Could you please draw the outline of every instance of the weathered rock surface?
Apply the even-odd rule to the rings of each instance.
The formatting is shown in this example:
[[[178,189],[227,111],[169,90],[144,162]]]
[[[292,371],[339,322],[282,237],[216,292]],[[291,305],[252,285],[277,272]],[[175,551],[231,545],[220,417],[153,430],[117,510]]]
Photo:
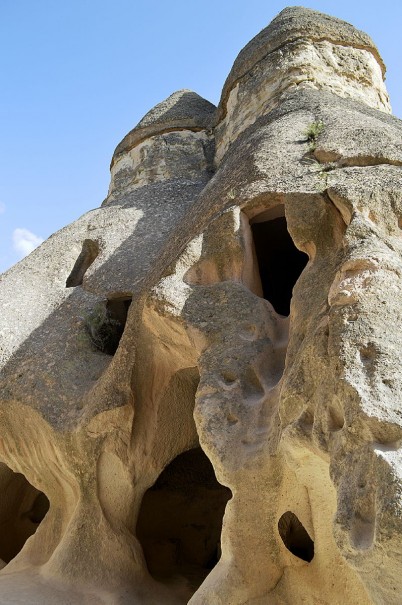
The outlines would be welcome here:
[[[155,183],[165,183],[170,180],[180,180],[186,183],[201,182],[205,183],[211,175],[214,153],[214,138],[211,131],[211,127],[216,107],[192,91],[182,90],[174,93],[150,111],[116,148],[111,163],[111,182],[107,202],[117,199],[120,193],[125,197],[136,188]]]
[[[0,397],[0,604],[61,605],[195,604],[200,605],[370,605],[400,605],[402,590],[402,417],[399,361],[402,345],[402,123],[391,115],[383,79],[384,67],[373,41],[350,25],[317,12],[295,7],[286,9],[241,52],[230,73],[217,109],[191,91],[178,91],[154,109],[125,137],[112,158],[110,192],[104,204],[54,235],[28,257],[0,277]]]

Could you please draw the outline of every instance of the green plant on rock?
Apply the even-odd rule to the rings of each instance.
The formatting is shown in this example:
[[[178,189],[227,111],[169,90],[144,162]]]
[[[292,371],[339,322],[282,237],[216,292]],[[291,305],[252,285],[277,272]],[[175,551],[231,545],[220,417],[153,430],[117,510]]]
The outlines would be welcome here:
[[[233,188],[231,188],[227,193],[227,198],[231,200],[235,199],[236,197],[236,190]]]
[[[324,124],[321,120],[317,122],[312,122],[308,127],[305,132],[305,136],[306,136],[310,152],[315,150],[318,137],[324,130]]]

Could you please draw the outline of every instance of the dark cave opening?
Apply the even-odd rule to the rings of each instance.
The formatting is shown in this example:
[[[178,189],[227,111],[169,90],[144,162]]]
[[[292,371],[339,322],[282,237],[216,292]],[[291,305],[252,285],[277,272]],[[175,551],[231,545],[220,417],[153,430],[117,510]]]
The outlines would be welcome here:
[[[93,344],[97,349],[108,355],[115,355],[125,328],[128,313],[132,300],[130,296],[123,296],[110,299],[105,303],[96,306],[86,319],[86,328]]]
[[[251,225],[263,292],[264,298],[270,302],[278,314],[288,316],[290,312],[290,303],[292,296],[292,291],[295,284],[306,265],[309,257],[297,249],[287,229],[287,225],[285,216],[280,216],[270,220],[258,222],[258,216]]]
[[[311,562],[314,556],[314,543],[306,530],[296,515],[290,511],[286,511],[280,518],[278,524],[278,530],[285,547],[295,556],[307,562]]]
[[[220,558],[220,540],[223,517],[226,505],[231,496],[231,491],[218,482],[211,463],[201,448],[195,448],[179,455],[165,468],[156,482],[144,495],[137,523],[137,536],[142,545],[149,572],[157,580],[168,584],[176,578],[183,578],[194,593]]]
[[[104,350],[107,354],[114,355],[116,352],[125,328],[128,312],[132,301],[132,297],[119,297],[121,298],[109,299],[106,306],[106,314],[108,321],[108,337],[105,343]]]
[[[0,487],[1,491],[0,510],[0,558],[6,565],[20,552],[28,538],[33,535],[49,510],[49,501],[46,495],[31,485],[22,474],[14,472],[4,464],[0,462]]]

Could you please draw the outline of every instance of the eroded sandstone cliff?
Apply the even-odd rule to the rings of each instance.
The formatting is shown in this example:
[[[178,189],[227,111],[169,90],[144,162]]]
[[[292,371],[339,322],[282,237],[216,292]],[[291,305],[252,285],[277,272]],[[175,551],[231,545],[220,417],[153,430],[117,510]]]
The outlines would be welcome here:
[[[179,91],[151,110],[117,147],[112,159],[110,192],[102,205],[63,229],[0,278],[0,389],[0,604],[61,605],[245,605],[400,605],[402,597],[402,415],[399,358],[402,348],[402,123],[390,114],[382,60],[370,38],[347,23],[296,6],[285,10],[241,51],[224,86],[218,109],[191,91]]]

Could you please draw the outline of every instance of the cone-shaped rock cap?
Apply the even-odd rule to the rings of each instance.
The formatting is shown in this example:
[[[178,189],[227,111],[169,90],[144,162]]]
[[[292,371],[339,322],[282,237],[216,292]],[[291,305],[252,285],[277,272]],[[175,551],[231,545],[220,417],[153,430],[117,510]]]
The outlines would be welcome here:
[[[136,127],[127,134],[117,147],[113,155],[112,164],[117,157],[125,153],[147,138],[165,132],[184,129],[196,131],[202,130],[210,127],[212,122],[216,107],[211,103],[194,92],[189,90],[183,89],[175,92],[148,112],[136,126]]]
[[[224,85],[219,108],[219,116],[222,117],[222,112],[230,91],[240,79],[267,55],[282,46],[298,39],[308,39],[316,41],[326,40],[338,44],[363,49],[371,52],[381,67],[383,74],[385,74],[385,66],[377,48],[369,36],[343,20],[307,8],[295,6],[286,8],[278,14],[276,18],[244,47],[239,54]]]

